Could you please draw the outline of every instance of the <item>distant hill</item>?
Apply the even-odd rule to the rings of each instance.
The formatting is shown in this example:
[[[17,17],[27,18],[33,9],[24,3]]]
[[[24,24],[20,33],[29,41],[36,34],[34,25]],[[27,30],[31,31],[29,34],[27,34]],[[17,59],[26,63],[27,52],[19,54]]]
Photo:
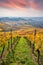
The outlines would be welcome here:
[[[36,27],[43,28],[43,17],[11,17],[13,18],[7,17],[4,17],[0,18],[0,23],[1,21],[4,25],[5,27],[6,25],[10,27],[13,26],[11,27],[18,26],[22,26],[26,24],[27,24],[31,26]]]

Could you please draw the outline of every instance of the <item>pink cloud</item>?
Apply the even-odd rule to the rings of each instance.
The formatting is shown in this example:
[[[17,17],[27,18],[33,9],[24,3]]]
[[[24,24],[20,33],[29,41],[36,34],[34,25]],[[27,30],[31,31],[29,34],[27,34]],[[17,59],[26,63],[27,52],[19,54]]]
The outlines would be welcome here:
[[[42,10],[43,8],[43,0],[0,0],[0,7],[10,8],[14,8],[23,9],[29,8],[40,9]]]

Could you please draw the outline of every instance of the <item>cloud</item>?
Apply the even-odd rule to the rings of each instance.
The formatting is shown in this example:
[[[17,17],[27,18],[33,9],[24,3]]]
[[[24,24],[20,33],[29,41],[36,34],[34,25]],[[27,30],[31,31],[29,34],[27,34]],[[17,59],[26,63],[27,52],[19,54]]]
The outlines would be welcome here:
[[[33,3],[37,5],[37,9],[42,9],[43,11],[43,0],[33,0]]]
[[[0,7],[10,8],[14,8],[23,9],[30,8],[43,10],[43,0],[0,0]]]
[[[38,11],[34,9],[30,8],[27,12],[27,9],[26,11],[18,9],[10,9],[0,8],[0,17],[43,17],[43,11]]]

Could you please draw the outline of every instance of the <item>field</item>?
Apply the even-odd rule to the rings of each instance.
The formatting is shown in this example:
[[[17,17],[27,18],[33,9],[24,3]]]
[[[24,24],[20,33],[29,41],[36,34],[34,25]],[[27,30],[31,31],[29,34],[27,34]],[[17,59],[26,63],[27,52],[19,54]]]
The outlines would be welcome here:
[[[9,28],[12,28],[7,25],[9,24],[5,25],[2,23],[0,23],[0,65],[43,65],[43,28],[39,28],[38,26],[38,28],[36,27],[30,26],[32,25],[25,24],[21,26],[16,26],[18,27],[15,26],[14,25],[12,29]],[[4,28],[4,26],[5,26],[5,27]]]

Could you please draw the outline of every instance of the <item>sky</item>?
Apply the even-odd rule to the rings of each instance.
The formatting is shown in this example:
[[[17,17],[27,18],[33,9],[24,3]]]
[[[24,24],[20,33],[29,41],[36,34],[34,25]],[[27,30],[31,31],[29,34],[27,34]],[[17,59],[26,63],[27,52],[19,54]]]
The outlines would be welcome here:
[[[0,17],[43,17],[43,0],[0,0]]]

